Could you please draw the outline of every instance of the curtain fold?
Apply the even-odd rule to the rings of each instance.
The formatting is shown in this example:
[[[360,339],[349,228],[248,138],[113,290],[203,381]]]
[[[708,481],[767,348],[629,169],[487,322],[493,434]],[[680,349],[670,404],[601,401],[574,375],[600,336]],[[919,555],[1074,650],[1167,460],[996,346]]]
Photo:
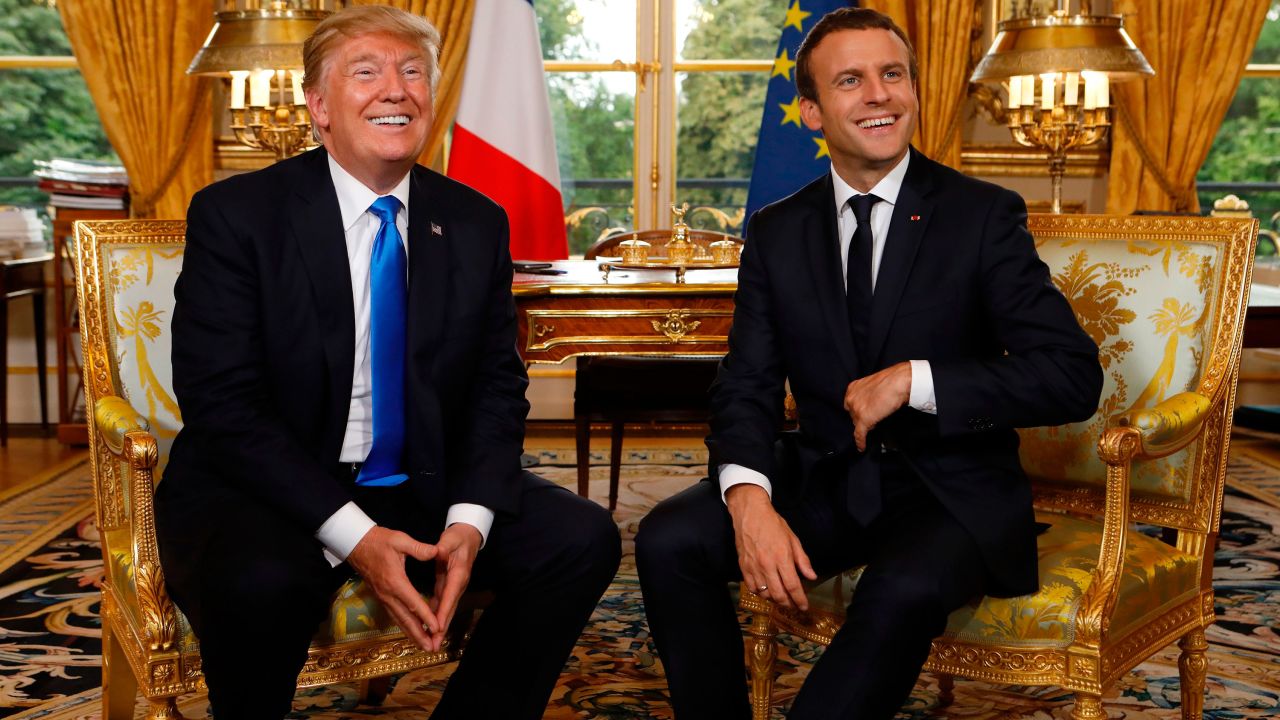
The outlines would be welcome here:
[[[92,2],[62,2],[57,4],[66,32],[107,137],[130,175],[131,213],[134,217],[183,218],[190,196],[213,179],[213,144],[208,81],[184,73],[213,24],[213,0],[96,0]]]
[[[978,0],[864,0],[861,5],[887,14],[906,31],[916,51],[920,69],[917,87],[921,110],[913,144],[928,157],[957,169],[961,162],[962,109],[968,92],[971,36]]]
[[[460,97],[464,67],[474,9],[474,0],[352,0],[351,5],[380,4],[391,6],[424,17],[438,29],[442,38],[439,61],[441,72],[439,83],[435,90],[435,120],[425,149],[419,159],[422,164],[440,169],[445,139],[455,117]]]
[[[1110,214],[1130,214],[1137,210],[1199,212],[1194,177],[1206,158],[1229,106],[1265,19],[1269,3],[1256,0],[1116,0],[1112,11],[1124,15],[1126,28],[1157,74],[1152,79],[1115,84],[1112,93],[1115,107],[1109,181],[1106,211]]]

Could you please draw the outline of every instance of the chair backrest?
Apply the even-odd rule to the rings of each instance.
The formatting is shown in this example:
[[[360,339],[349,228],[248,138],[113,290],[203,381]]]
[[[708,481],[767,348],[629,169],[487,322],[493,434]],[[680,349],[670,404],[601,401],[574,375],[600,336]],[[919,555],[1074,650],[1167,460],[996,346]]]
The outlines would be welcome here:
[[[649,258],[666,258],[666,243],[672,238],[672,230],[661,230],[655,230],[624,232],[609,236],[597,241],[584,252],[584,259],[594,259],[600,256],[620,255],[617,246],[623,241],[637,239],[650,243],[651,247],[649,253]],[[695,258],[711,258],[709,247],[712,243],[722,240],[731,240],[741,245],[745,241],[741,237],[709,230],[689,229],[689,239],[696,247]]]
[[[1233,218],[1031,215],[1028,223],[1041,258],[1049,265],[1054,281],[1070,302],[1083,329],[1098,343],[1105,379],[1099,410],[1087,422],[1021,431],[1021,460],[1035,484],[1038,506],[1100,515],[1107,469],[1096,451],[1099,438],[1118,413],[1152,406],[1181,392],[1194,391],[1212,400],[1204,430],[1192,444],[1164,459],[1136,464],[1132,478],[1131,509],[1135,521],[1202,532],[1215,529],[1225,471],[1236,380],[1258,224],[1255,220]]]
[[[154,476],[159,480],[173,440],[182,423],[172,384],[170,325],[174,307],[174,285],[182,266],[186,222],[165,219],[76,222],[81,331],[84,354],[84,384],[87,412],[92,416],[97,399],[112,395],[122,397],[147,420],[161,452]],[[105,457],[96,451],[101,441],[90,417],[89,430],[94,457]]]

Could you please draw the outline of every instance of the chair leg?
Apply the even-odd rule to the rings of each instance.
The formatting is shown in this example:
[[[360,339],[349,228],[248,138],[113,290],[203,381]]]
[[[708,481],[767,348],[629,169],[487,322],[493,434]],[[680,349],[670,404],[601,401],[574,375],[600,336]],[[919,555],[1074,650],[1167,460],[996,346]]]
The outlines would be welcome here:
[[[103,669],[102,710],[104,720],[132,720],[137,690],[137,683],[123,650],[108,621],[102,624],[102,653]]]
[[[578,493],[583,498],[589,498],[590,445],[590,419],[584,415],[575,418],[575,432],[577,459]]]
[[[177,708],[176,703],[176,699],[172,697],[165,697],[163,698],[155,698],[149,699],[149,711],[145,720],[185,720]]]
[[[778,630],[769,612],[753,612],[748,632],[750,638],[748,650],[748,666],[750,678],[750,697],[753,720],[769,720],[773,703],[774,670],[777,654],[776,638]]]
[[[616,510],[617,498],[619,486],[620,469],[623,440],[623,436],[625,427],[623,422],[615,421],[611,427],[610,474],[608,505],[610,512]]]
[[[1181,720],[1198,720],[1202,718],[1207,668],[1207,644],[1203,628],[1198,627],[1182,637],[1179,641],[1180,652],[1179,663],[1181,706]]]
[[[383,676],[362,680],[359,685],[359,696],[361,704],[370,705],[381,705],[389,693],[391,680],[390,676]]]
[[[938,701],[938,711],[944,711],[952,705],[954,701],[954,676],[946,673],[940,673],[938,676],[939,694]],[[946,716],[944,712],[942,716]]]
[[[1071,716],[1073,720],[1106,720],[1106,714],[1101,703],[1101,695],[1088,694],[1077,692],[1075,696],[1075,703]]]

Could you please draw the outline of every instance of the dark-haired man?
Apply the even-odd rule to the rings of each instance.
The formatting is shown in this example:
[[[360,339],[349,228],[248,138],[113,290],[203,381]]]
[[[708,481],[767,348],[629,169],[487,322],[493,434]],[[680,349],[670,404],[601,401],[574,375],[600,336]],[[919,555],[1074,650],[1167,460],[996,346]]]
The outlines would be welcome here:
[[[826,137],[833,171],[752,217],[741,263],[730,347],[712,387],[711,479],[660,503],[640,526],[637,560],[649,621],[669,682],[677,719],[748,718],[740,630],[726,586],[734,580],[781,605],[807,607],[801,580],[866,564],[843,626],[808,677],[788,716],[791,720],[891,718],[910,692],[933,638],[941,633],[950,612],[977,595],[1020,595],[1037,589],[1035,534],[1029,484],[1018,463],[1016,428],[1086,419],[1096,408],[1102,377],[1095,344],[1083,333],[1035,252],[1022,199],[1012,192],[962,176],[909,148],[918,113],[915,56],[904,33],[884,15],[867,9],[841,9],[817,22],[797,53],[796,79],[803,121]],[[777,441],[787,380],[799,410],[799,431]]]
[[[493,590],[496,599],[481,617],[433,718],[539,718],[576,638],[620,562],[618,530],[605,510],[520,468],[528,381],[515,344],[516,326],[506,213],[481,194],[415,164],[431,129],[440,34],[422,18],[382,5],[349,7],[322,20],[304,46],[306,99],[324,148],[209,186],[192,199],[173,324],[174,383],[184,422],[157,497],[157,530],[168,587],[199,637],[212,710],[218,719],[280,718],[288,713],[309,643],[341,583],[358,572],[404,632],[426,650],[438,650],[465,587]]]

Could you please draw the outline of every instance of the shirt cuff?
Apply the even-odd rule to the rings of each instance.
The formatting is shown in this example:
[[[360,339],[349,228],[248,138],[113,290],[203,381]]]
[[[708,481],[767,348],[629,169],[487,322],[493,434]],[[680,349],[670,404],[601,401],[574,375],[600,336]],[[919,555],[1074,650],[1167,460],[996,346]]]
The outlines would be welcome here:
[[[912,408],[929,414],[936,415],[937,411],[935,391],[930,363],[926,360],[911,360],[911,385],[908,404]]]
[[[335,567],[345,561],[349,554],[376,523],[371,519],[353,502],[348,502],[326,520],[316,533],[316,537],[324,547],[324,556],[331,566]]]
[[[726,502],[725,497],[727,490],[735,485],[744,484],[752,484],[762,487],[771,499],[772,495],[772,488],[771,483],[765,475],[755,470],[735,464],[721,464],[719,468],[719,482],[722,500]]]
[[[495,515],[493,511],[481,505],[469,503],[457,503],[450,506],[446,514],[445,527],[460,523],[468,524],[477,529],[482,537],[480,549],[484,547],[493,524]]]

